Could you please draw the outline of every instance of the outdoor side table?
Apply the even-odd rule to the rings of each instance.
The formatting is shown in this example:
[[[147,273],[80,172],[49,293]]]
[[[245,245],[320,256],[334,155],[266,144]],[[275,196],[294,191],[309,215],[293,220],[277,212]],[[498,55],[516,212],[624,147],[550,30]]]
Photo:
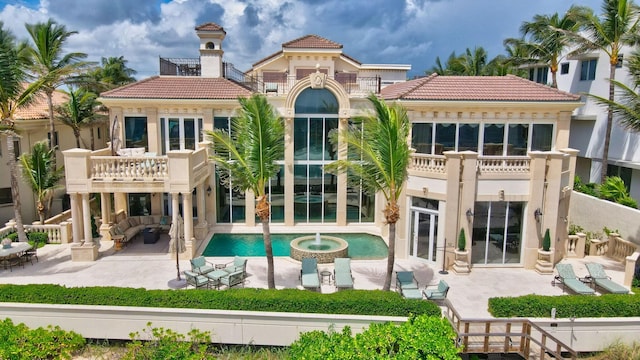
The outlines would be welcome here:
[[[114,248],[117,252],[118,251],[122,249],[123,241],[125,236],[123,235],[112,235],[111,237],[114,242]]]
[[[326,283],[330,285],[331,283],[331,277],[332,273],[331,272],[327,270],[324,270],[320,272],[321,279],[321,283],[324,284],[326,279]]]

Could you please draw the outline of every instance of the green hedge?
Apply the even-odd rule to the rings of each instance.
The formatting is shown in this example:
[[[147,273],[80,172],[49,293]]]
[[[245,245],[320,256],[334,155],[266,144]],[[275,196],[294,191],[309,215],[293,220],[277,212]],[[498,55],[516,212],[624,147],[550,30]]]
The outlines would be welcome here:
[[[64,331],[59,326],[53,327],[30,329],[23,324],[14,325],[10,318],[0,321],[0,359],[24,360],[39,359],[62,359],[71,358],[72,353],[81,349],[85,343],[85,339],[80,335],[71,331]]]
[[[28,232],[27,235],[28,241],[34,243],[44,244],[48,243],[48,237],[47,233],[43,232],[37,232],[33,231],[35,232]],[[12,240],[12,242],[17,242],[18,240],[18,236],[17,232],[13,232],[6,235],[6,238],[8,238]]]
[[[358,290],[345,290],[330,294],[324,294],[303,290],[292,289],[274,290],[247,288],[221,291],[209,290],[148,290],[140,288],[100,287],[68,287],[46,284],[18,285],[0,285],[0,302],[97,305],[131,306],[233,310],[314,313],[394,316],[425,315],[441,316],[441,309],[434,302],[405,299],[395,292]]]
[[[529,295],[518,297],[504,297],[490,298],[488,303],[489,311],[494,317],[550,317],[552,308],[556,308],[556,318],[609,317],[640,317],[640,296],[634,295],[626,295],[606,294],[599,296],[573,295],[559,296],[551,296]]]

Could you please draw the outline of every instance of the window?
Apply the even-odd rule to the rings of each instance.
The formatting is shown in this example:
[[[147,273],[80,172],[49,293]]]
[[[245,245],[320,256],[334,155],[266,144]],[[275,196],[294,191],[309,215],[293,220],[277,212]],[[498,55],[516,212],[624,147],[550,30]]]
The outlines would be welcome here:
[[[456,131],[456,124],[452,123],[436,123],[435,148],[435,154],[442,155],[444,151],[455,151]]]
[[[14,153],[16,161],[18,161],[21,154],[20,142],[19,139],[16,138],[13,140],[14,144]]]
[[[553,124],[534,124],[532,132],[531,151],[551,151],[552,147],[553,131]]]
[[[536,68],[530,68],[529,71],[529,80],[534,81],[537,83],[545,84],[547,83],[548,71],[548,67],[540,67]]]
[[[144,147],[146,150],[148,145],[147,126],[147,117],[125,117],[124,121],[125,131],[125,148]]]
[[[479,125],[477,124],[459,124],[458,135],[458,147],[457,151],[471,151],[478,152]]]
[[[151,194],[147,193],[129,193],[128,196],[129,212],[129,216],[145,216],[151,214]]]
[[[412,148],[416,149],[416,153],[431,154],[432,152],[432,147],[433,123],[414,123],[412,127]]]
[[[0,188],[0,205],[7,204],[11,204],[13,203],[12,196],[11,187],[6,187],[8,188]]]
[[[101,129],[99,126],[97,129],[96,127],[97,133],[97,138],[100,139],[101,139]]]
[[[2,157],[2,142],[0,139],[0,157]]]
[[[588,60],[585,60],[581,61],[581,69],[580,80],[594,80],[595,78],[596,69],[597,63],[597,59],[592,59]]]
[[[562,63],[561,65],[561,69],[560,73],[563,74],[568,74],[569,72],[569,63]]]
[[[484,127],[483,155],[488,156],[502,156],[504,147],[504,138],[505,128],[504,124],[485,124]]]
[[[631,168],[608,164],[607,169],[607,176],[616,176],[620,177],[623,181],[627,190],[630,191],[630,187],[632,178],[632,170]]]
[[[161,118],[161,135],[162,153],[165,155],[167,151],[176,150],[195,150],[196,141],[202,141],[202,131],[203,123],[202,118],[193,118],[173,117],[171,118]]]
[[[509,124],[508,129],[508,142],[507,155],[512,156],[523,156],[527,155],[528,141],[528,136],[529,124]]]

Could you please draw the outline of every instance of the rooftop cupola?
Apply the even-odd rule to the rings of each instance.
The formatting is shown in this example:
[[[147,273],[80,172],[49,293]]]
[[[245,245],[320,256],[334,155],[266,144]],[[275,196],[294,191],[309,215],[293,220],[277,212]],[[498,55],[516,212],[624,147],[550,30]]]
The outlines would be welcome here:
[[[199,48],[201,68],[201,77],[211,77],[215,78],[222,77],[222,58],[223,56],[222,43],[226,35],[225,30],[220,26],[211,22],[209,23],[201,24],[195,28],[197,34],[200,40],[200,48]]]

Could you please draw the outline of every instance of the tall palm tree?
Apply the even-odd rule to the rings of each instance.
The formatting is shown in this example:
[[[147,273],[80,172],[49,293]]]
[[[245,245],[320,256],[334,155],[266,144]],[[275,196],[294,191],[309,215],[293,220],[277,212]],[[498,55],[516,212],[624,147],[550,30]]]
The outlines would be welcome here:
[[[105,117],[97,113],[100,103],[96,100],[97,96],[93,93],[81,88],[65,92],[68,96],[68,101],[61,105],[56,106],[54,110],[56,114],[56,118],[64,124],[72,128],[76,141],[76,147],[81,149],[80,140],[80,132],[83,127],[92,127],[97,120],[101,120]],[[92,136],[91,145],[92,151],[94,146],[94,141]]]
[[[466,49],[464,54],[457,58],[456,67],[458,75],[477,76],[486,75],[487,57],[488,56],[486,50],[482,47],[476,47],[472,50],[468,48]]]
[[[64,173],[63,167],[55,168],[54,165],[55,151],[49,148],[46,140],[44,141],[36,142],[29,153],[25,153],[20,156],[20,162],[22,166],[22,172],[23,178],[30,187],[36,196],[36,206],[41,224],[43,224],[49,209],[47,205],[54,194],[54,191],[62,187],[60,183]]]
[[[33,59],[33,64],[30,69],[31,73],[42,82],[41,90],[46,94],[49,112],[49,128],[51,139],[51,148],[55,150],[58,146],[55,134],[54,113],[54,109],[52,97],[55,90],[62,85],[71,81],[88,68],[89,63],[80,60],[86,58],[87,54],[76,52],[64,54],[62,49],[69,37],[78,33],[75,31],[67,31],[65,26],[57,24],[54,20],[50,19],[45,23],[27,24],[25,25],[33,43],[30,52]]]
[[[552,75],[552,87],[557,88],[557,72],[559,68],[559,64],[567,50],[571,45],[571,37],[566,33],[573,33],[579,30],[580,25],[577,20],[572,10],[570,10],[562,16],[557,13],[549,15],[535,15],[531,22],[524,22],[519,29],[523,37],[522,41],[519,45],[525,48],[529,58],[524,61],[526,63],[543,63],[549,66],[549,69]]]
[[[90,73],[91,81],[84,86],[89,90],[97,94],[103,91],[111,89],[131,83],[136,81],[135,77],[136,71],[127,66],[127,60],[122,56],[117,57],[103,57],[101,60],[101,65],[97,67]]]
[[[16,110],[29,104],[39,84],[35,84],[25,88],[25,81],[29,79],[24,67],[28,64],[29,59],[25,50],[27,44],[16,44],[13,34],[9,31],[4,29],[3,23],[0,21],[0,133],[7,137],[8,162],[10,173],[10,177],[14,214],[19,241],[27,241],[22,220],[21,205],[19,193],[18,180],[14,142],[18,135],[14,125],[13,117]]]
[[[640,15],[640,10],[633,0],[603,0],[602,9],[602,14],[599,18],[590,8],[574,6],[569,10],[578,20],[581,25],[581,31],[576,33],[569,33],[578,44],[578,48],[573,53],[578,54],[596,50],[604,51],[609,58],[609,87],[608,100],[613,103],[615,99],[615,78],[620,52],[623,46],[632,46],[638,44],[639,40],[638,34]],[[601,181],[604,182],[607,176],[608,157],[614,110],[613,106],[608,106],[607,120],[603,147]]]
[[[265,250],[267,259],[267,280],[269,289],[275,288],[273,254],[270,230],[270,206],[265,189],[270,179],[277,175],[281,167],[275,162],[284,158],[284,126],[282,121],[276,114],[274,109],[268,102],[265,96],[257,94],[249,98],[239,98],[241,109],[238,117],[232,120],[230,132],[222,130],[206,131],[207,136],[212,140],[212,158],[216,163],[216,167],[222,183],[226,186],[240,192],[252,191],[256,197],[256,214],[260,219],[262,224]]]
[[[409,164],[411,152],[408,141],[410,129],[410,122],[405,108],[397,104],[390,106],[372,94],[368,98],[375,110],[375,114],[356,118],[353,124],[340,134],[336,133],[331,134],[330,139],[333,146],[337,147],[340,142],[347,145],[347,159],[341,159],[331,164],[326,166],[327,171],[338,173],[346,172],[349,183],[358,186],[362,186],[364,190],[370,193],[380,192],[386,199],[386,206],[383,212],[386,222],[389,226],[389,251],[387,265],[387,272],[383,289],[389,291],[391,282],[395,259],[396,224],[400,217],[400,213],[398,201],[408,175],[407,169]]]

